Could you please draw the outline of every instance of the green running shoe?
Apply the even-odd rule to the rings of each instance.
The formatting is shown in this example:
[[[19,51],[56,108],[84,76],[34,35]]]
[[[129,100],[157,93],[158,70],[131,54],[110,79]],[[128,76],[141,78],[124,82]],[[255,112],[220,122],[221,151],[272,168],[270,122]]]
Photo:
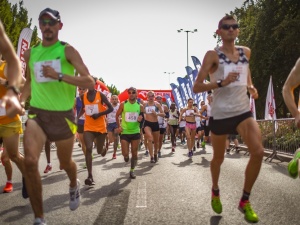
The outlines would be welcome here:
[[[218,196],[212,195],[211,205],[214,212],[218,214],[221,214],[222,212],[222,204],[220,200],[220,196]]]
[[[249,222],[255,223],[259,221],[257,214],[255,213],[251,206],[250,202],[248,201],[240,201],[238,209],[243,213],[244,213],[245,217],[245,221],[246,220]]]
[[[298,161],[300,158],[300,149],[297,149],[294,155],[294,158],[289,162],[288,167],[288,171],[290,176],[295,179],[297,178],[299,173],[298,170]]]
[[[206,144],[207,143],[203,141],[201,144],[202,147],[205,147]]]

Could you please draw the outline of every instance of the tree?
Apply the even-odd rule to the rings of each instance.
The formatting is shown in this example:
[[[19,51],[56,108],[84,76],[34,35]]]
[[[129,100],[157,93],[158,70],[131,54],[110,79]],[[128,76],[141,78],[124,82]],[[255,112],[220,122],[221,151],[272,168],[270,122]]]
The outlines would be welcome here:
[[[252,54],[250,62],[250,66],[253,82],[257,88],[260,96],[256,103],[257,118],[264,118],[265,103],[270,76],[272,74],[276,105],[276,113],[278,118],[285,117],[288,111],[284,103],[283,98],[281,93],[283,85],[289,73],[299,56],[300,48],[300,0],[246,0],[241,8],[237,8],[229,14],[236,14],[240,27],[240,34],[236,44],[247,46],[251,48]]]

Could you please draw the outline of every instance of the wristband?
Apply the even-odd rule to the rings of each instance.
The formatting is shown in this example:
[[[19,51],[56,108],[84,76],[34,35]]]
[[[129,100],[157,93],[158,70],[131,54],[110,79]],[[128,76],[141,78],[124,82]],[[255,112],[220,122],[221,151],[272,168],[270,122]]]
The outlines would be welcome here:
[[[13,86],[9,86],[8,85],[7,90],[11,90],[17,95],[21,94],[20,93],[20,91],[17,87]]]

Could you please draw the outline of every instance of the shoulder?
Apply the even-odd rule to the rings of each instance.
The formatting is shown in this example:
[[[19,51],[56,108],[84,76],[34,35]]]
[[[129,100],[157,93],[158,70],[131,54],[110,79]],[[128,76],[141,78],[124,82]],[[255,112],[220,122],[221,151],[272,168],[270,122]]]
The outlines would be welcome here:
[[[249,59],[251,55],[251,49],[249,47],[243,46],[235,46],[238,48],[242,49],[244,53],[247,57]]]

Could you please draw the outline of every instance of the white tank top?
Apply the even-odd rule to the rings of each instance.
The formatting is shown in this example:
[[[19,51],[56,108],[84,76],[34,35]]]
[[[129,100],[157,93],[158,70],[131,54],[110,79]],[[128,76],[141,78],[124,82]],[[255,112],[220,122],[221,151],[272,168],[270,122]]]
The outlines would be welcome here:
[[[217,69],[214,73],[210,75],[211,82],[215,82],[219,79],[223,80],[227,77],[228,73],[234,71],[238,71],[240,75],[238,81],[234,82],[227,86],[215,89],[213,93],[213,99],[211,107],[211,116],[215,119],[223,119],[233,117],[244,113],[250,110],[249,98],[247,94],[247,80],[249,63],[247,58],[242,48],[236,47],[239,52],[240,57],[237,63],[230,61],[222,51],[217,47],[215,50],[219,57],[219,65]]]
[[[116,112],[117,112],[119,108],[119,103],[117,106],[113,107],[113,111],[111,113],[107,114],[107,123],[115,123],[116,121]]]

